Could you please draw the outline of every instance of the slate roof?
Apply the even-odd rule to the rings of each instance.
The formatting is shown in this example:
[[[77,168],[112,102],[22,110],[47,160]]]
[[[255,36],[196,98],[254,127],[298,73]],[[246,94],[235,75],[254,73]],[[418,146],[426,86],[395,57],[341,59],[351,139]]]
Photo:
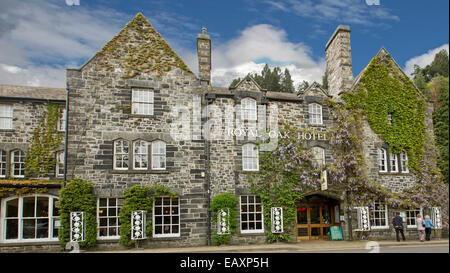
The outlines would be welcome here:
[[[65,88],[54,88],[42,87],[24,86],[12,85],[0,84],[0,98],[9,98],[28,99],[47,100],[62,101],[66,101],[66,93]]]

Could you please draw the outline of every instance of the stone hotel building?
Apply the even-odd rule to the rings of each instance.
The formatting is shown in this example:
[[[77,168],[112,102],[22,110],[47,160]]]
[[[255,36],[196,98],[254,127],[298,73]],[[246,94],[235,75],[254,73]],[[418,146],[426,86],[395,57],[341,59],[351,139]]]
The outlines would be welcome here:
[[[261,197],[251,193],[248,176],[260,172],[258,140],[250,131],[273,128],[283,121],[288,121],[298,127],[314,134],[304,135],[306,146],[314,151],[314,159],[325,164],[332,164],[335,159],[329,140],[323,134],[336,126],[326,100],[331,99],[339,101],[342,94],[356,89],[365,70],[353,79],[349,26],[339,25],[325,46],[329,87],[327,91],[315,82],[302,93],[283,93],[261,88],[254,79],[248,76],[233,88],[215,87],[211,85],[211,40],[205,29],[197,37],[199,72],[195,75],[152,26],[142,14],[139,14],[96,54],[80,68],[67,69],[67,88],[53,88],[0,85],[0,251],[5,252],[30,250],[35,251],[58,251],[62,248],[58,243],[59,212],[58,203],[59,191],[68,180],[79,178],[93,183],[97,201],[97,241],[99,247],[119,247],[119,213],[123,191],[135,185],[147,185],[158,182],[178,194],[177,198],[160,197],[155,200],[155,208],[146,215],[154,224],[151,238],[145,242],[146,247],[207,245],[215,228],[208,210],[211,200],[220,193],[232,193],[238,200],[236,233],[232,236],[231,243],[264,243],[266,232],[272,228],[264,224]],[[295,230],[291,235],[294,240],[328,239],[330,226],[342,226],[344,239],[348,239],[348,217],[341,198],[325,190],[310,193],[298,206]],[[363,150],[369,176],[388,190],[400,192],[416,183],[416,177],[407,168],[408,156],[404,154],[390,154],[387,144],[372,130],[367,121],[363,121]],[[38,178],[26,175],[25,168],[27,154],[30,150],[34,132],[48,112],[49,106],[57,107],[59,112],[56,128],[62,138],[48,174]],[[370,235],[374,238],[395,238],[392,223],[393,210],[381,201],[369,210],[371,224]],[[408,208],[403,210],[407,237],[416,236],[415,216],[420,212],[437,215],[439,208]],[[358,236],[360,211],[354,209],[352,222],[353,237]],[[428,131],[432,136],[431,106],[427,106],[425,121]],[[389,54],[383,47],[376,55],[382,58]],[[432,236],[441,237],[441,231],[437,224]],[[168,214],[156,211],[158,207],[171,209]]]

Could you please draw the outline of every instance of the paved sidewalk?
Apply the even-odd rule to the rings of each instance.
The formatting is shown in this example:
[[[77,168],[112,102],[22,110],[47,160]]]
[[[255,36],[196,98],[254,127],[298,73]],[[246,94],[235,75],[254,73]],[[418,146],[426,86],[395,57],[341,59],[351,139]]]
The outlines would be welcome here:
[[[207,246],[191,247],[169,248],[124,249],[120,249],[111,251],[85,251],[85,253],[169,253],[220,253],[224,252],[231,253],[285,253],[292,252],[315,251],[320,251],[362,249],[371,249],[366,247],[369,241],[304,241],[296,243],[278,243],[270,244],[223,246]],[[403,241],[399,242],[395,241],[376,241],[379,247],[404,246],[442,246],[449,245],[449,240],[435,240],[422,242],[418,241]]]

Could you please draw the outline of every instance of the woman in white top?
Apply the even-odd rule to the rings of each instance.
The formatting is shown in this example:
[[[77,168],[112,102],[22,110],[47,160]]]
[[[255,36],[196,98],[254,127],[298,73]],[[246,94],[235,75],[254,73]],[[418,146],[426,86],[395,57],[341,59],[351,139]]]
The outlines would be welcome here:
[[[421,214],[418,214],[416,219],[416,223],[419,236],[419,240],[422,242],[424,241],[425,237],[425,226],[424,219],[423,219]]]

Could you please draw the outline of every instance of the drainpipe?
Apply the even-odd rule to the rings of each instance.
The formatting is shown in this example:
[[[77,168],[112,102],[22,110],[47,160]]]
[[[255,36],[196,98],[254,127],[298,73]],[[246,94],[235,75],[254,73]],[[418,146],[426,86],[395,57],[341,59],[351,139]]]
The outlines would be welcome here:
[[[210,191],[211,186],[210,179],[210,149],[209,132],[208,130],[207,135],[208,136],[202,136],[205,137],[205,154],[206,158],[205,169],[205,176],[207,187],[207,223],[208,227],[207,236],[207,242],[208,246],[212,246],[211,229],[211,223],[212,225],[211,218],[210,206],[211,198],[211,189]],[[206,114],[206,119],[209,115],[209,109],[208,104],[209,106],[209,101],[210,100],[205,97],[206,104],[205,108]]]
[[[65,116],[65,132],[64,151],[64,180],[63,185],[66,186],[67,178],[67,162],[68,142],[68,129],[69,109],[69,89],[66,88],[66,99]]]

